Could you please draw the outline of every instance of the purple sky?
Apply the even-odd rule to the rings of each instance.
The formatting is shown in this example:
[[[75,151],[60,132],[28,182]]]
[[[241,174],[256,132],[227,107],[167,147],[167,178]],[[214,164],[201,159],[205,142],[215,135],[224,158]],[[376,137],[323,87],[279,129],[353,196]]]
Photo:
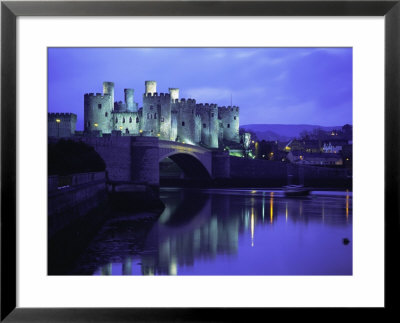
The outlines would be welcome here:
[[[346,48],[48,48],[48,112],[72,112],[78,115],[77,130],[83,130],[83,94],[91,92],[102,92],[102,81],[110,81],[115,83],[115,100],[123,102],[123,88],[135,88],[135,100],[141,108],[145,80],[157,80],[157,92],[168,92],[169,87],[180,88],[180,98],[194,98],[199,103],[215,103],[221,106],[230,104],[232,95],[233,104],[240,107],[240,124],[311,124],[325,126],[339,126],[347,123],[352,124],[352,48]]]

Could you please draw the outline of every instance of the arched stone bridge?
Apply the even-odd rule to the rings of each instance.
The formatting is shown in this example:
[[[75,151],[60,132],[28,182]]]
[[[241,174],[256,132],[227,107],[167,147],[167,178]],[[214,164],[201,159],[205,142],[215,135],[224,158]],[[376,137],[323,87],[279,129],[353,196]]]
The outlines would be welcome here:
[[[108,174],[109,180],[115,182],[127,182],[145,184],[153,186],[158,186],[160,182],[159,167],[159,163],[164,159],[168,157],[174,161],[183,171],[187,177],[205,179],[228,178],[230,173],[230,168],[229,157],[227,153],[219,151],[206,149],[202,147],[169,141],[164,141],[154,137],[136,136],[110,136],[108,137],[83,137],[79,139],[93,147],[105,161]]]

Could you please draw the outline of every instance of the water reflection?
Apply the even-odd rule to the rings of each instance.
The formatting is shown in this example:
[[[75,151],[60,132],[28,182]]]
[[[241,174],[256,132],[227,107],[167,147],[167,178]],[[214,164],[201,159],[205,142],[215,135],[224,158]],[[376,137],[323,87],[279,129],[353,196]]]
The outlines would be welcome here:
[[[106,226],[95,240],[84,259],[87,263],[80,268],[94,268],[94,275],[326,275],[352,275],[352,244],[344,246],[342,242],[344,237],[352,241],[351,206],[352,197],[350,192],[315,192],[308,198],[286,198],[279,192],[256,190],[197,190],[163,189],[161,197],[167,207],[156,222],[143,228],[137,223],[127,223],[127,220],[115,218]],[[269,202],[269,220],[265,221],[265,214]],[[111,230],[115,240],[109,239]]]

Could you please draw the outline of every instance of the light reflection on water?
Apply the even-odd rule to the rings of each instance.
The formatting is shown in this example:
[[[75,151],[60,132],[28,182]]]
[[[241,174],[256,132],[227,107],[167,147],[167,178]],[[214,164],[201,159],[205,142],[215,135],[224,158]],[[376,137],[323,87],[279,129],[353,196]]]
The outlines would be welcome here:
[[[161,198],[167,207],[155,223],[148,222],[143,226],[141,222],[129,217],[116,217],[105,226],[89,249],[79,270],[84,274],[105,275],[352,275],[352,192],[313,192],[311,196],[306,198],[286,198],[281,191],[261,190],[237,190],[215,189],[211,190],[169,189],[161,189]],[[350,239],[350,244],[343,244],[344,238]]]

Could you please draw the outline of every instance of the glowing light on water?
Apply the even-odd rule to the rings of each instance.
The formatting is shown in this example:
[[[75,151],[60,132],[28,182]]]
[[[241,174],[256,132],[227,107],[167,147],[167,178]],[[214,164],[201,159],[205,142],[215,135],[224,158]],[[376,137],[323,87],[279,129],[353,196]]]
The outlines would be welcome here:
[[[254,214],[254,207],[252,207],[251,212],[251,245],[253,248],[254,244],[254,229],[255,225]]]
[[[271,192],[270,195],[270,222],[272,225],[273,221],[273,200],[274,192]]]
[[[288,220],[288,202],[286,202],[285,215],[286,223]]]

